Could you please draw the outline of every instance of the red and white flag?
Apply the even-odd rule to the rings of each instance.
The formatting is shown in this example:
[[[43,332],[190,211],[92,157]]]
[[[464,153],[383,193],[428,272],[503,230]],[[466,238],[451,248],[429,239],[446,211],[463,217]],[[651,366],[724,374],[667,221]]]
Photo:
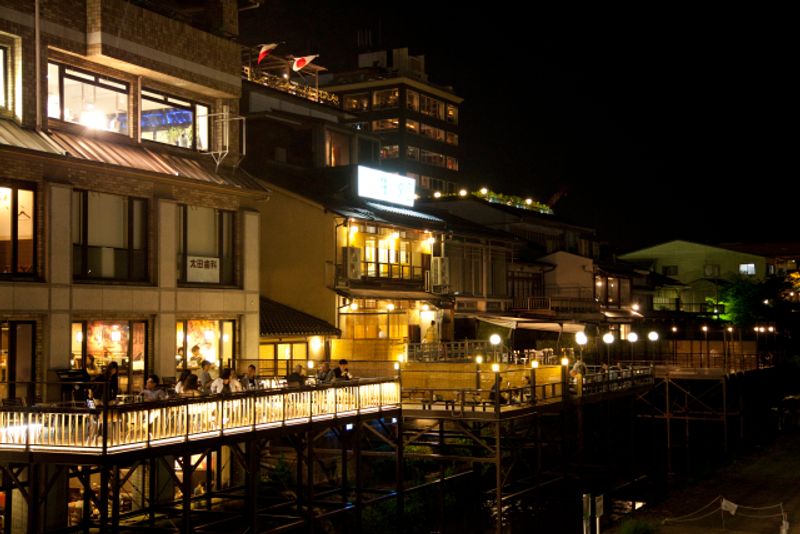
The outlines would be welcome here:
[[[292,70],[298,72],[309,64],[315,59],[320,56],[316,55],[311,55],[295,58],[293,63]]]
[[[264,58],[265,58],[279,45],[276,43],[267,44],[261,45],[260,51],[259,51],[257,63],[260,64]]]

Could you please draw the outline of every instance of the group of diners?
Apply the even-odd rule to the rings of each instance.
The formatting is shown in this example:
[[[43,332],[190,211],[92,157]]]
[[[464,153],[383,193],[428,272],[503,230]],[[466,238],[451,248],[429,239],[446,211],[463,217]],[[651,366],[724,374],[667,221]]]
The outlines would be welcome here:
[[[204,360],[200,366],[200,371],[197,375],[188,369],[182,371],[173,388],[162,385],[159,376],[155,374],[148,375],[143,390],[139,393],[142,401],[159,401],[177,397],[198,397],[208,395],[223,395],[251,390],[268,389],[278,383],[288,388],[297,388],[309,385],[321,386],[351,380],[347,360],[341,359],[336,368],[332,368],[328,362],[323,362],[313,376],[306,375],[303,365],[295,365],[292,372],[285,377],[285,381],[265,380],[257,376],[256,366],[251,364],[243,375],[238,376],[229,368],[222,369],[217,378],[212,378],[211,373],[212,364]],[[96,377],[92,386],[87,389],[87,401],[92,407],[95,401],[113,401],[118,400],[119,389],[118,380],[118,365],[112,361],[102,374]]]

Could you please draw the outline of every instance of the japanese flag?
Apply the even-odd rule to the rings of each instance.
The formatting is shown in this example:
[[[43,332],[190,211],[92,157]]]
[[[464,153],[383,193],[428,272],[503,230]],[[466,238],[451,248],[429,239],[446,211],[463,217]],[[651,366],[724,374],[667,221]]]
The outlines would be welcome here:
[[[265,58],[279,45],[276,43],[272,43],[268,44],[261,45],[258,57],[257,63],[260,64],[264,58]]]
[[[292,70],[298,72],[309,64],[319,56],[317,55],[311,55],[295,58],[293,63]]]

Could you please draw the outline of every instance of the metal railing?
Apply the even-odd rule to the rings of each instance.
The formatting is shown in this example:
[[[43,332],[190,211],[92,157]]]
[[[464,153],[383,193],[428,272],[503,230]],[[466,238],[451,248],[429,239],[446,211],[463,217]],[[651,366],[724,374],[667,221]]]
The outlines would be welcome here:
[[[356,414],[379,412],[383,409],[400,405],[400,384],[394,379],[362,379],[357,381],[310,388],[258,390],[227,395],[120,404],[106,403],[94,408],[82,406],[41,404],[32,406],[3,406],[0,410],[0,451],[49,452],[68,452],[90,454],[111,454],[134,449],[155,447],[226,435],[242,433]]]

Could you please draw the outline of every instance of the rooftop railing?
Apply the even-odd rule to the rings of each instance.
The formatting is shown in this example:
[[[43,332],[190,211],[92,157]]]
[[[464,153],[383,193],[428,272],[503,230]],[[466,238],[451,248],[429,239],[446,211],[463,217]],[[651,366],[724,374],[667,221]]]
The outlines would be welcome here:
[[[113,454],[135,449],[156,447],[222,436],[368,413],[376,413],[388,408],[398,408],[400,404],[400,384],[394,379],[359,379],[361,380],[311,388],[292,388],[250,391],[223,396],[180,398],[163,401],[100,404],[95,407],[73,403],[38,404],[33,406],[6,405],[0,408],[0,451],[57,452],[92,454]]]

